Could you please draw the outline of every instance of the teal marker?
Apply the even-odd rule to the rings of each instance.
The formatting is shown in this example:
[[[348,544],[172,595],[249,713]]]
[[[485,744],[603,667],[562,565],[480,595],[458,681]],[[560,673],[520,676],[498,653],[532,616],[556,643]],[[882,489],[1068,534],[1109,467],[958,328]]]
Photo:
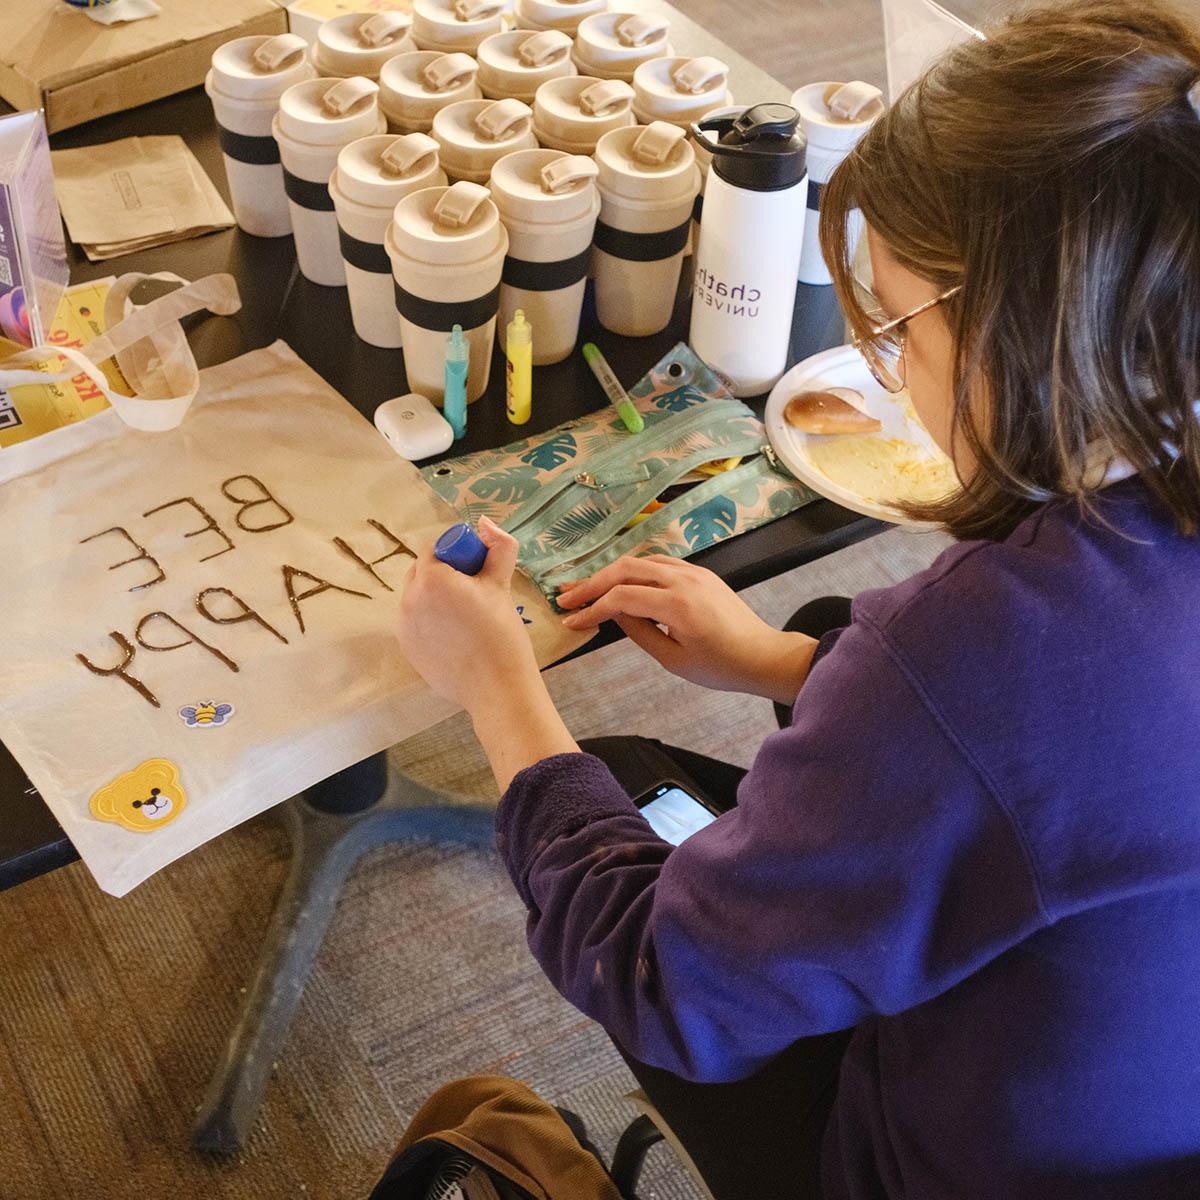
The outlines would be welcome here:
[[[629,432],[634,434],[642,432],[644,428],[644,421],[641,415],[599,350],[593,343],[585,343],[582,348],[582,353],[592,372]]]
[[[465,437],[467,423],[467,383],[469,368],[469,346],[460,324],[455,324],[447,343],[444,371],[443,415],[452,428],[455,441]]]

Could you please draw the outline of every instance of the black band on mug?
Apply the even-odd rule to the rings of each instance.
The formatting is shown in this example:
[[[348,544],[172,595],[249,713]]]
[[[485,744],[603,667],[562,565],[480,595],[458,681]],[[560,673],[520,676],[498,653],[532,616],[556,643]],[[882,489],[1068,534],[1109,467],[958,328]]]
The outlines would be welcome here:
[[[361,270],[378,274],[391,275],[390,259],[384,245],[360,240],[351,236],[339,225],[338,234],[342,257],[346,263]]]
[[[441,302],[427,300],[404,290],[398,283],[394,282],[394,290],[396,307],[400,315],[422,329],[449,333],[455,324],[461,325],[464,330],[470,330],[484,324],[498,313],[500,285],[475,300],[456,302]]]
[[[302,208],[317,211],[334,211],[334,205],[327,184],[306,180],[292,174],[285,166],[283,170],[285,192],[288,198]]]
[[[807,208],[815,212],[820,212],[821,196],[826,185],[815,181],[810,178],[808,186],[807,201]]]
[[[273,136],[253,136],[237,133],[218,125],[217,129],[220,146],[226,156],[237,161],[253,165],[271,165],[280,163],[280,156],[278,146]]]
[[[701,222],[704,199],[703,193],[698,193],[693,203],[692,220],[696,222]]]
[[[532,291],[553,291],[569,287],[585,278],[587,273],[591,250],[590,246],[582,252],[570,258],[553,262],[536,262],[509,257],[505,258],[502,275],[502,282],[512,287]]]
[[[597,221],[594,243],[597,248],[613,256],[631,261],[650,262],[667,259],[682,251],[686,245],[692,221],[691,214],[685,221],[671,229],[655,233],[631,233]]]

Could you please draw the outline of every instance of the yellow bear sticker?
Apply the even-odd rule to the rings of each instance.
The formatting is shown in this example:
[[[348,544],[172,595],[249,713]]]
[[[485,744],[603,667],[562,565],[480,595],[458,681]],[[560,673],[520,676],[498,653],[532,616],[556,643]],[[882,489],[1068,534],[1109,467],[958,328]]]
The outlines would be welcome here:
[[[186,794],[181,784],[177,767],[169,761],[161,758],[146,760],[132,770],[124,773],[92,795],[90,805],[91,814],[99,820],[115,823],[128,830],[141,833],[152,832],[168,824],[180,814],[187,804]]]

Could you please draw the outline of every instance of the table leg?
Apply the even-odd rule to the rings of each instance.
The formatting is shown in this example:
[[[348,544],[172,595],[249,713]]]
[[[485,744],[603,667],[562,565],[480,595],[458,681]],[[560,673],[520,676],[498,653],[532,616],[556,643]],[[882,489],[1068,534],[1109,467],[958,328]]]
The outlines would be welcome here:
[[[254,1121],[266,1083],[283,1043],[343,883],[358,859],[373,847],[400,840],[428,840],[480,847],[493,844],[493,808],[458,804],[395,771],[387,771],[385,755],[376,755],[279,806],[291,840],[291,865],[268,928],[239,1018],[192,1129],[192,1142],[195,1149],[232,1154],[244,1143]]]

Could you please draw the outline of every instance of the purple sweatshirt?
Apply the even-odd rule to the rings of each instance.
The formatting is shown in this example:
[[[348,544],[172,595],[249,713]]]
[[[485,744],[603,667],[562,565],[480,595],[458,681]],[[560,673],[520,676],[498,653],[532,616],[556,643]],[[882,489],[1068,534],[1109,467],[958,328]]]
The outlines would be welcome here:
[[[792,726],[767,738],[740,790],[738,807],[674,849],[655,836],[600,760],[581,754],[548,758],[515,778],[498,811],[497,843],[529,911],[529,945],[554,985],[639,1059],[698,1081],[739,1078],[801,1037],[857,1025],[844,1065],[822,1164],[827,1197],[1004,1200],[1075,1197],[1168,1199],[1200,1196],[1200,539],[1181,539],[1134,479],[1108,490],[1103,512],[1122,532],[1085,520],[1068,504],[1046,506],[1003,543],[960,543],[903,585],[858,596],[850,625],[815,665],[796,702]]]

